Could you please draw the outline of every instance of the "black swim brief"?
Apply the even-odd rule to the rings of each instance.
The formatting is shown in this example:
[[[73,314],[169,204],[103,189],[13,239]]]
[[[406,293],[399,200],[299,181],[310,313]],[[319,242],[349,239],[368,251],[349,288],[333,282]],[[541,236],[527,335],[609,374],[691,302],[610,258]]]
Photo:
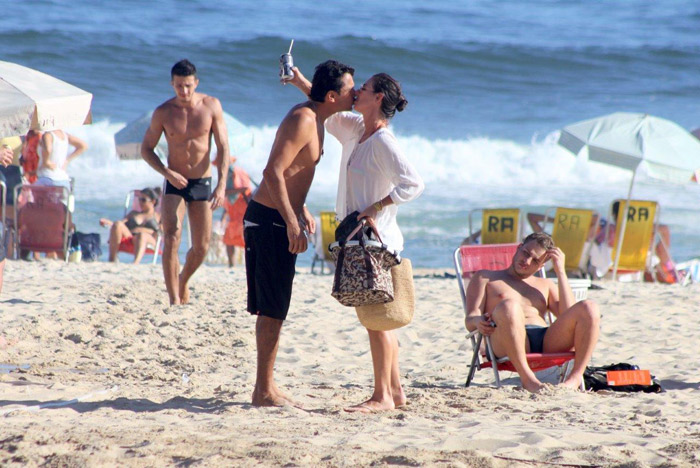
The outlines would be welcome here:
[[[289,246],[286,223],[278,211],[251,200],[244,216],[244,232],[247,285],[247,311],[254,315],[260,315],[285,321],[290,303],[297,255],[289,252]]]
[[[530,353],[542,353],[543,351],[544,338],[547,331],[548,327],[539,326],[535,325],[526,325],[526,334],[530,344]]]
[[[182,197],[185,201],[187,203],[195,201],[208,201],[211,195],[211,177],[204,177],[206,178],[194,179],[188,179],[188,183],[186,187],[182,189],[178,189],[166,180],[165,194],[170,194]]]

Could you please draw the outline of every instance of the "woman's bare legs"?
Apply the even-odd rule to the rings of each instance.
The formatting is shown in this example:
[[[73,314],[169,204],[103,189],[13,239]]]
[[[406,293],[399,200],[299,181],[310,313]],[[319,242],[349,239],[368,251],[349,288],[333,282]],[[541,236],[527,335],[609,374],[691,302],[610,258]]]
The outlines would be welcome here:
[[[123,238],[131,236],[131,233],[124,223],[121,221],[115,221],[112,225],[110,229],[109,246],[109,262],[117,262],[117,255],[119,248],[119,246]]]
[[[151,245],[155,248],[156,242],[154,238],[150,233],[144,232],[135,232],[134,235],[134,264],[139,264],[143,257],[145,253],[148,246]]]
[[[397,406],[405,404],[405,397],[400,382],[400,375],[398,363],[398,341],[393,331],[380,331],[368,330],[373,364],[375,386],[374,391],[370,399],[362,403],[346,409],[346,411],[367,413],[394,409]]]

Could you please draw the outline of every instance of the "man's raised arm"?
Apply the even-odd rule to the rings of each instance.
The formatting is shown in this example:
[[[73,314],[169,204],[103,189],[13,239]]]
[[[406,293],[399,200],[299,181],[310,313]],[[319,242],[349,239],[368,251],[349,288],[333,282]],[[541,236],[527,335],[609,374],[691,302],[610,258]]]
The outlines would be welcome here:
[[[311,93],[312,84],[300,71],[297,66],[292,68],[294,72],[294,77],[288,80],[282,80],[282,84],[291,84],[298,88],[306,97],[309,97],[310,91]]]
[[[214,210],[224,205],[227,174],[230,158],[229,149],[228,134],[225,120],[224,120],[222,107],[219,100],[215,98],[211,98],[214,113],[212,127],[212,131],[217,150],[217,155],[214,163],[217,168],[218,182],[216,187],[211,197],[211,209]]]
[[[547,258],[551,260],[555,274],[557,277],[557,287],[550,286],[550,293],[548,303],[548,308],[557,317],[574,305],[575,301],[574,296],[569,284],[565,269],[565,255],[561,249],[556,247],[547,251]]]

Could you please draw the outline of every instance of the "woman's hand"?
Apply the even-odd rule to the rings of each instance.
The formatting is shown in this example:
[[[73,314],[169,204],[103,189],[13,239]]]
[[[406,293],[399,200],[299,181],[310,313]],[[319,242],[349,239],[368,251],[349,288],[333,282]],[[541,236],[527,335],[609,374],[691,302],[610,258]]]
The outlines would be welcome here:
[[[358,215],[357,219],[360,220],[364,218],[370,218],[373,220],[375,220],[377,216],[378,212],[377,208],[374,203],[366,208]]]
[[[99,220],[99,224],[104,227],[110,227],[113,223],[112,221],[106,218],[102,218]]]

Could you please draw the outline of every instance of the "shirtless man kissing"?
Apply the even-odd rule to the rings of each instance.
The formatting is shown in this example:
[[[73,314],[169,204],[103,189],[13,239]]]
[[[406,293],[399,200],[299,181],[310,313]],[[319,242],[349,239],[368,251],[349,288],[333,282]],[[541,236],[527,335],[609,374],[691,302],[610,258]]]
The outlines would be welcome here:
[[[276,406],[294,404],[277,387],[272,377],[283,322],[286,318],[290,302],[297,255],[307,249],[307,233],[312,234],[315,230],[315,223],[304,203],[322,153],[325,120],[334,113],[351,109],[355,97],[353,75],[355,69],[330,59],[316,67],[309,99],[292,107],[279,126],[263,176],[262,181],[247,209],[244,219],[245,258],[248,289],[247,310],[256,317],[257,375],[251,404],[258,406]]]

